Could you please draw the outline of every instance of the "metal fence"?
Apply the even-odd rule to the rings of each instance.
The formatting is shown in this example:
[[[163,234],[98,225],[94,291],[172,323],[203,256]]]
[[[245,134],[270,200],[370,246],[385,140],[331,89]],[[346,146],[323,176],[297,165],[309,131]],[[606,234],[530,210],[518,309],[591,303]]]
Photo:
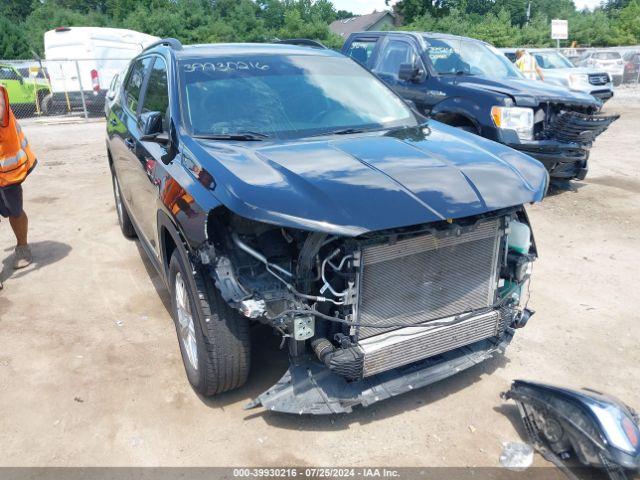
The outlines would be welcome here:
[[[12,109],[18,118],[48,116],[80,116],[86,118],[100,116],[104,114],[105,99],[110,86],[115,83],[128,64],[130,60],[122,58],[101,58],[97,59],[27,60],[0,60],[0,84],[7,89]]]
[[[59,60],[0,60],[0,82],[8,91],[11,104],[14,112],[19,118],[32,117],[51,117],[78,116],[86,118],[103,116],[108,90],[117,87],[130,60],[122,58],[79,59]],[[577,66],[586,66],[592,68],[600,68],[598,59],[588,54],[595,53],[606,58],[610,53],[615,57],[611,71],[607,70],[621,89],[633,89],[633,95],[640,87],[640,46],[627,47],[601,48],[563,48],[559,50]]]

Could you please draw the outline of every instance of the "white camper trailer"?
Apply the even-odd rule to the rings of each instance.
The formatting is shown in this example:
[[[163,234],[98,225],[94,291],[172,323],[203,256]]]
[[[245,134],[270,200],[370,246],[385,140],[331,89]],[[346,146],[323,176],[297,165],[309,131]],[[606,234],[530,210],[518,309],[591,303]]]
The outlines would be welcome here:
[[[104,104],[105,94],[114,76],[128,65],[129,61],[149,45],[160,38],[131,30],[123,29],[91,27],[61,27],[44,33],[46,69],[50,79],[52,94],[47,100],[47,108],[51,111],[64,111],[70,109],[83,109],[83,102],[89,112],[101,112]]]

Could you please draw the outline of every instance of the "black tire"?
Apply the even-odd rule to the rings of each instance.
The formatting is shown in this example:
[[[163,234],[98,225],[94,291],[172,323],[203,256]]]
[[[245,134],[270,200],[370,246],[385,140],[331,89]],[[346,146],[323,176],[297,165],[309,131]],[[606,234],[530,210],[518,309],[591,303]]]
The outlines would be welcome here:
[[[39,110],[41,115],[47,115],[49,110],[49,105],[45,105],[45,100],[47,97],[47,92],[44,90],[39,90],[37,93],[37,101]]]
[[[169,281],[172,311],[184,366],[189,381],[196,392],[204,396],[211,396],[238,388],[246,382],[250,368],[250,348],[249,321],[226,303],[208,276],[204,275],[185,265],[179,253],[175,250],[169,264]],[[190,310],[191,320],[190,326],[185,326],[184,316],[182,323],[178,311],[178,292],[180,288],[178,278],[183,282],[186,298],[183,304]],[[190,330],[195,335],[195,341],[185,339]],[[203,334],[202,325],[206,326],[208,336]],[[189,354],[198,359],[195,363],[189,358]]]
[[[56,114],[55,107],[53,101],[53,96],[51,93],[44,95],[40,104],[42,113],[45,115],[52,115]]]
[[[113,168],[111,170],[114,199],[119,226],[124,236],[129,239],[133,239],[137,237],[136,232],[131,220],[125,204],[121,199],[121,193],[118,180]]]

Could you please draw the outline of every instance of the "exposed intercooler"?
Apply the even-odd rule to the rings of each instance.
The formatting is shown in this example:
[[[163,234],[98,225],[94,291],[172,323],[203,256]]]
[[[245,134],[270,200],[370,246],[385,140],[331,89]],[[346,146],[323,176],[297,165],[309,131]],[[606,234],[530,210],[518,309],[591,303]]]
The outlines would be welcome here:
[[[460,319],[454,317],[440,321],[431,321],[426,324],[432,324],[429,328],[421,327],[408,327],[365,339],[360,344],[364,360],[362,376],[366,377],[416,361],[434,356],[491,337],[498,336],[500,329],[500,311],[494,310],[489,312]]]

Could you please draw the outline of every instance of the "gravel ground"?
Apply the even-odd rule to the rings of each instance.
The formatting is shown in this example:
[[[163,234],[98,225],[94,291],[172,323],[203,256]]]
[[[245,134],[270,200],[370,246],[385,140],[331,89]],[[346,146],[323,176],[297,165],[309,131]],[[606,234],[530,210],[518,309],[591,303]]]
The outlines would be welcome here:
[[[241,408],[246,402],[275,382],[285,370],[288,361],[267,329],[254,330],[254,366],[248,384],[240,390],[205,401],[194,394],[186,381],[164,288],[136,242],[124,240],[118,229],[105,153],[103,122],[48,125],[40,120],[22,122],[41,163],[25,185],[26,209],[30,217],[34,265],[23,271],[11,271],[12,238],[7,221],[0,224],[0,247],[4,288],[0,293],[0,466],[188,465],[209,466],[271,465],[324,466],[497,466],[503,441],[518,441],[522,433],[514,407],[501,402],[499,395],[516,377],[605,390],[640,408],[640,345],[638,278],[640,263],[640,169],[637,157],[640,140],[640,103],[623,96],[608,103],[606,110],[622,112],[623,116],[599,139],[592,153],[591,170],[585,182],[574,182],[570,190],[554,191],[543,203],[529,208],[541,257],[536,264],[530,304],[537,312],[525,330],[520,330],[506,354],[432,386],[338,417],[297,417]]]

